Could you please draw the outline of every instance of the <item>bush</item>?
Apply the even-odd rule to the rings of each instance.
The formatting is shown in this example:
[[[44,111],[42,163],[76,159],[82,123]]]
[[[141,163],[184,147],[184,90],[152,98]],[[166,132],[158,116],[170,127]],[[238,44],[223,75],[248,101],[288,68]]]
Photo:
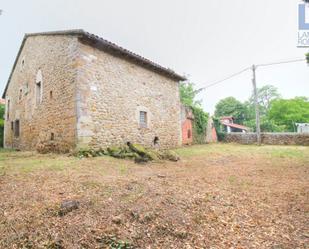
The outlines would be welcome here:
[[[208,122],[208,113],[204,112],[202,108],[198,107],[191,107],[194,116],[193,127],[193,135],[194,143],[200,144],[205,143],[206,130]]]
[[[223,142],[225,141],[226,133],[224,132],[218,131],[217,134],[218,141]]]
[[[107,155],[117,158],[124,159],[133,159],[137,163],[144,163],[150,161],[157,161],[161,160],[178,161],[180,158],[175,152],[167,150],[155,150],[143,147],[142,145],[137,144],[133,144],[129,142],[125,145],[121,146],[112,146],[106,149],[107,150],[101,149],[96,150],[90,149],[82,149],[76,152],[74,155],[80,158],[86,158]]]

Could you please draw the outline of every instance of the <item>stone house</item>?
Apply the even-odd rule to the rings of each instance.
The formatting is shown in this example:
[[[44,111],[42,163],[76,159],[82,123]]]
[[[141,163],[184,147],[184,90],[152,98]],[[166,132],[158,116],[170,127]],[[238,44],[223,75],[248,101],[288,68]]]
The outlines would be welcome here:
[[[9,148],[15,148],[23,150],[49,150],[64,152],[80,148],[104,148],[114,145],[121,145],[129,141],[147,146],[153,146],[158,143],[163,148],[176,147],[182,143],[179,85],[185,78],[168,69],[99,37],[82,30],[70,30],[53,32],[26,34],[23,40],[3,95],[6,102],[4,137],[4,147]]]

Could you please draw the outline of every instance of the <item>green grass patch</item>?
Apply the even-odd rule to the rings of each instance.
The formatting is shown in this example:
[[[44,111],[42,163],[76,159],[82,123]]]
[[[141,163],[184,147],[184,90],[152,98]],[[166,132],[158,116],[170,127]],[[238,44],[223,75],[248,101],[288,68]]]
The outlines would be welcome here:
[[[275,158],[288,158],[309,159],[309,147],[297,146],[264,146],[250,145],[228,144],[210,144],[208,145],[196,145],[188,147],[182,147],[175,150],[180,156],[186,158],[186,157],[203,156],[209,156],[213,155],[224,156],[236,155],[243,156],[263,156]]]

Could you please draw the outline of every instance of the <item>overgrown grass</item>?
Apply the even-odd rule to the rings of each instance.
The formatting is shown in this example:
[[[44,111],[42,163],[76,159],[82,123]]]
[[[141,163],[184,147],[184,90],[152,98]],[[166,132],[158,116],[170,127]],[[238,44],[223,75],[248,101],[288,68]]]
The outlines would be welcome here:
[[[309,147],[299,146],[262,146],[250,145],[228,144],[211,144],[209,145],[197,145],[189,147],[183,147],[175,150],[180,156],[185,158],[197,156],[229,156],[233,155],[250,156],[262,156],[272,158],[291,158],[303,160],[309,160]]]
[[[34,152],[20,152],[4,149],[0,149],[0,175],[12,173],[22,173],[26,174],[41,170],[50,171],[61,171],[70,166],[73,166],[77,159],[72,157],[72,159],[66,156],[49,154],[51,155],[41,155]]]
[[[85,166],[81,171],[85,171],[89,170],[98,172],[100,174],[107,174],[104,167],[100,166],[102,164],[107,163],[113,166],[116,172],[122,176],[126,176],[129,172],[129,167],[126,162],[122,160],[120,165],[118,159],[107,157],[94,158],[81,160],[74,157],[70,157],[63,155],[58,155],[52,154],[46,155],[42,155],[35,152],[19,152],[12,150],[4,149],[0,149],[0,175],[12,173],[21,173],[26,174],[38,171],[54,171],[56,172],[79,167],[82,165]],[[263,146],[249,145],[227,144],[211,144],[209,145],[197,145],[175,149],[175,152],[179,154],[181,158],[186,159],[194,157],[224,157],[235,156],[252,158],[253,157],[262,157],[278,161],[284,159],[291,159],[306,163],[309,163],[309,147],[295,146]]]

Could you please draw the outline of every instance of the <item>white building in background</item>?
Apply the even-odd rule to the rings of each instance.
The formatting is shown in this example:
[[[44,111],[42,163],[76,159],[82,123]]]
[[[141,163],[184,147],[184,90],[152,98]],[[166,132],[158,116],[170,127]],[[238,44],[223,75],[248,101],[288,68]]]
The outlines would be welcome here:
[[[297,129],[297,133],[309,133],[309,123],[296,123]]]
[[[250,129],[250,128],[239,124],[235,124],[234,122],[234,118],[231,116],[227,116],[225,117],[221,117],[220,120],[221,125],[224,127],[224,131],[228,133],[235,132],[240,132],[245,133],[249,131]]]

